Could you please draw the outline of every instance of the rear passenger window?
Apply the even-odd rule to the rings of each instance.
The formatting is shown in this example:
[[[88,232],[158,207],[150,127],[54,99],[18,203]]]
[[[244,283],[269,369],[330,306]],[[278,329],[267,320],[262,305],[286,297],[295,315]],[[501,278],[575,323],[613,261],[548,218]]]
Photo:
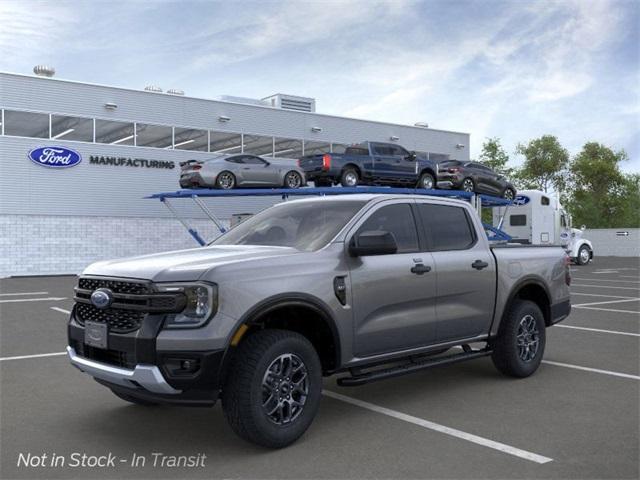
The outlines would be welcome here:
[[[510,218],[510,226],[526,226],[526,219],[527,219],[526,215],[511,215]]]
[[[358,233],[366,231],[386,231],[393,234],[397,243],[398,248],[397,253],[409,253],[418,251],[418,236],[414,218],[409,204],[393,204],[381,208],[372,214],[359,229]]]
[[[418,209],[424,226],[431,250],[435,251],[456,250],[462,250],[470,248],[475,242],[475,235],[466,212],[463,208],[443,205],[427,204],[418,204]]]

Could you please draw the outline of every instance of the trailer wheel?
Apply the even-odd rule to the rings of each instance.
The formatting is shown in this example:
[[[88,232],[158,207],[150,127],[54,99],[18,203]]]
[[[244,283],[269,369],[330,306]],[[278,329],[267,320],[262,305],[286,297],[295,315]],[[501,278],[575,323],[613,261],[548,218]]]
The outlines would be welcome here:
[[[591,253],[589,247],[586,245],[582,245],[579,249],[578,254],[576,258],[576,263],[579,265],[585,265],[589,263],[591,259]]]
[[[492,343],[493,352],[492,359],[495,366],[499,371],[509,376],[521,378],[529,376],[535,372],[539,366],[545,349],[546,335],[544,317],[539,307],[531,301],[516,299],[511,304],[500,325],[498,336]]]
[[[320,360],[312,344],[303,336],[295,332],[275,329],[267,329],[255,332],[242,342],[233,353],[222,395],[222,405],[225,416],[235,433],[245,440],[270,448],[281,448],[293,443],[305,432],[312,422],[319,406],[322,387],[322,374]]]

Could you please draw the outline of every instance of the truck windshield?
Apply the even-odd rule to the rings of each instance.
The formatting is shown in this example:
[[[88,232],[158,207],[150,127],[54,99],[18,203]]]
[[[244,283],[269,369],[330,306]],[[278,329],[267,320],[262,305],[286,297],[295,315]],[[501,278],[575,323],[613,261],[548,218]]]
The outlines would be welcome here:
[[[214,241],[209,245],[261,245],[291,247],[301,251],[314,251],[324,247],[365,204],[365,201],[339,200],[319,200],[315,201],[294,202],[284,203],[267,209],[246,220]]]

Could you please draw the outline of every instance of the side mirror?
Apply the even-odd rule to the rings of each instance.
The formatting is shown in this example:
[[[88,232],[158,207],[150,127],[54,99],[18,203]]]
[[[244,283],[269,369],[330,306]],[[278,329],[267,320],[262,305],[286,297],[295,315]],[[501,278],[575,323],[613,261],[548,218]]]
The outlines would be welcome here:
[[[349,254],[355,257],[362,256],[393,254],[397,252],[397,244],[394,236],[391,232],[376,230],[378,231],[366,231],[356,235],[352,238],[349,247]]]
[[[407,157],[408,160],[411,161],[415,161],[417,157],[415,151],[411,151]]]

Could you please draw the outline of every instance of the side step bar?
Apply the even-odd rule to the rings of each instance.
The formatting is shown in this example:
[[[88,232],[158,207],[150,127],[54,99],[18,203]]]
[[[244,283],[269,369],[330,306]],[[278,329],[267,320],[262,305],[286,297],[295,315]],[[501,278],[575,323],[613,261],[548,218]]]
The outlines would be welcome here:
[[[359,369],[351,369],[352,376],[339,378],[336,383],[341,386],[357,386],[362,385],[376,381],[404,375],[428,368],[455,363],[491,355],[492,350],[488,348],[480,350],[472,350],[466,345],[463,346],[464,351],[460,353],[443,357],[433,358],[428,357],[418,360],[411,360],[406,363],[396,366],[363,372]]]

